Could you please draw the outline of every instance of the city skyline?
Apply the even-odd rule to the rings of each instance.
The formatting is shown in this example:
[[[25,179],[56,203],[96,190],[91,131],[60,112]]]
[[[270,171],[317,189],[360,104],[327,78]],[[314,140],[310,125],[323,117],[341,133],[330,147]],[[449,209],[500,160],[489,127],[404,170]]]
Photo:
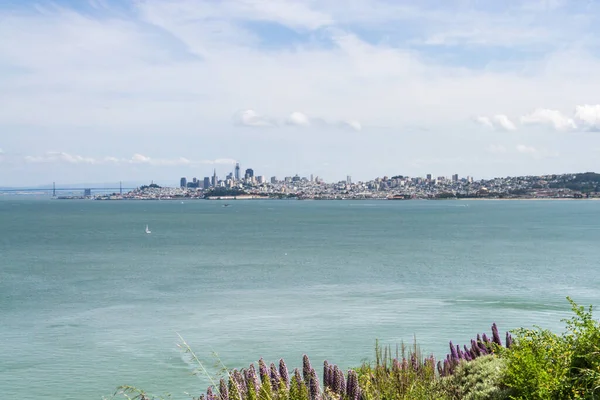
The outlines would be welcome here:
[[[595,2],[533,0],[497,2],[357,0],[351,3],[278,0],[271,2],[180,0],[175,1],[57,0],[50,4],[10,1],[0,6],[0,186],[47,184],[58,179],[68,182],[139,181],[172,181],[174,176],[203,175],[199,170],[232,169],[242,160],[264,176],[317,175],[328,181],[344,180],[348,174],[356,181],[396,171],[415,176],[428,173],[489,178],[497,176],[532,175],[594,170],[600,151],[600,55],[595,51],[600,41],[600,5]]]

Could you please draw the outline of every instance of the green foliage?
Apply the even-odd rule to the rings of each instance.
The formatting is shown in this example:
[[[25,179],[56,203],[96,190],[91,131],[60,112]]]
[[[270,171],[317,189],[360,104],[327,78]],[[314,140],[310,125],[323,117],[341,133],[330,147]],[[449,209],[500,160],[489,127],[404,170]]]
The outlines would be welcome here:
[[[303,384],[297,380],[294,375],[291,379],[289,393],[289,400],[309,400],[309,393],[307,387]]]
[[[515,399],[593,399],[595,394],[600,394],[600,323],[592,318],[592,306],[587,310],[579,306],[571,299],[567,298],[575,315],[566,322],[566,332],[559,336],[547,330],[538,329],[534,330],[521,329],[516,332],[515,344],[505,355],[508,362],[505,377],[505,384],[515,389]]]
[[[495,355],[488,355],[477,358],[470,362],[461,362],[457,367],[453,375],[442,378],[440,384],[440,394],[445,396],[449,399],[480,400],[493,400],[508,399],[512,390],[502,384],[503,379],[506,368],[506,360]]]
[[[431,392],[436,380],[436,376],[432,357],[426,363],[415,341],[413,345],[409,350],[402,344],[400,349],[396,349],[395,363],[390,347],[380,347],[377,341],[375,346],[376,359],[374,364],[365,363],[356,371],[359,377],[359,385],[362,391],[362,398],[366,400],[431,399]],[[412,361],[413,357],[418,368],[414,368]]]
[[[222,187],[218,187],[208,190],[205,194],[205,198],[212,197],[222,197],[237,196],[246,194],[246,192],[240,189],[234,188],[230,189]]]
[[[507,362],[507,366],[504,383],[515,390],[515,398],[524,399],[559,399],[567,377],[569,358],[568,350],[559,336],[549,331],[538,328],[536,329],[520,329],[515,332],[516,337],[515,343],[505,355]]]

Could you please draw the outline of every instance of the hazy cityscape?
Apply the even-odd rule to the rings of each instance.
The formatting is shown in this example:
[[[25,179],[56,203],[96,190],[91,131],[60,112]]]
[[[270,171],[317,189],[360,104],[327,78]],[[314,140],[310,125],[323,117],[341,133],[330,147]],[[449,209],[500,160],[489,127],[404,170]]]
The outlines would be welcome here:
[[[239,162],[231,172],[221,179],[215,168],[211,177],[195,178],[180,177],[179,187],[162,187],[155,184],[145,185],[130,191],[121,191],[109,194],[93,194],[90,190],[86,190],[83,196],[62,196],[58,198],[90,198],[100,200],[138,199],[145,200],[196,199],[283,199],[287,198],[306,200],[387,199],[396,200],[429,199],[489,198],[504,199],[551,198],[564,199],[600,198],[600,175],[592,172],[535,176],[503,177],[476,180],[471,176],[462,177],[457,174],[448,177],[429,174],[421,177],[414,177],[399,175],[378,177],[367,181],[354,182],[351,176],[347,176],[345,180],[336,182],[326,182],[317,176],[288,176],[284,177],[257,175],[251,167],[242,171]]]

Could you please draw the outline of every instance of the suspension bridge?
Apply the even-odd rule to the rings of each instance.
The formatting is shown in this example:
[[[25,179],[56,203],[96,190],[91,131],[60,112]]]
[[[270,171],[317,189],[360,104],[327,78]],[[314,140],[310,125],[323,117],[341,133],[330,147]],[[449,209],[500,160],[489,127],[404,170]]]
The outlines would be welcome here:
[[[118,187],[60,187],[53,183],[51,187],[32,187],[10,188],[0,188],[0,193],[29,193],[33,192],[38,193],[45,193],[50,194],[54,197],[56,197],[58,192],[83,192],[83,196],[91,196],[92,192],[118,192],[122,195],[124,190],[129,191],[134,189],[137,187],[124,187],[120,181]]]

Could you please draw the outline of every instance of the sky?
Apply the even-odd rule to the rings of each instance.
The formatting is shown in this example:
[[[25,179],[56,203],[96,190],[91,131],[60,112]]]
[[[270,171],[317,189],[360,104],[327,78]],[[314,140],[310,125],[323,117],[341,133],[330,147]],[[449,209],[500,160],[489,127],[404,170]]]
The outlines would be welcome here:
[[[232,170],[236,162],[262,176],[318,176],[330,182],[351,177],[355,181],[395,175],[473,176],[477,179],[504,176],[600,171],[600,4],[594,0],[416,0],[60,0],[52,1],[0,0],[0,186],[22,186],[63,183],[136,181],[176,184],[181,176],[204,178],[216,170],[220,178]]]

